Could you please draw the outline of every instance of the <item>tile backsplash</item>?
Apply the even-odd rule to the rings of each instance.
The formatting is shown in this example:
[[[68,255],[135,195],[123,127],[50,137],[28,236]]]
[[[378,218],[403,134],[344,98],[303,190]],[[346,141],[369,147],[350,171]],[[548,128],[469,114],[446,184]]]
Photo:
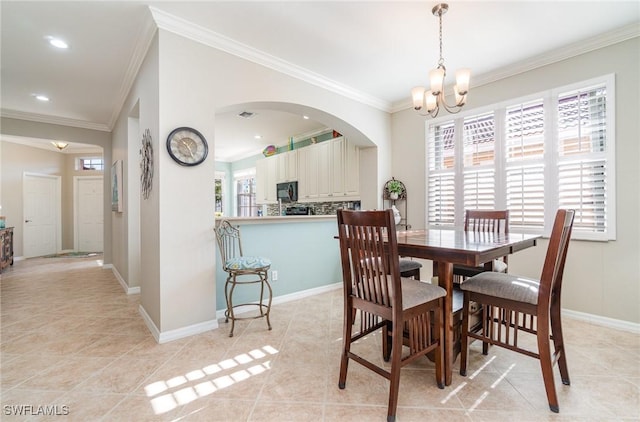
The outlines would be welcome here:
[[[335,215],[338,209],[360,209],[361,203],[360,201],[342,201],[340,202],[323,202],[305,203],[301,202],[282,204],[282,213],[284,214],[286,207],[297,206],[307,206],[311,208],[311,215]],[[280,215],[280,208],[278,204],[272,204],[268,205],[265,205],[265,211],[267,216],[276,216]]]

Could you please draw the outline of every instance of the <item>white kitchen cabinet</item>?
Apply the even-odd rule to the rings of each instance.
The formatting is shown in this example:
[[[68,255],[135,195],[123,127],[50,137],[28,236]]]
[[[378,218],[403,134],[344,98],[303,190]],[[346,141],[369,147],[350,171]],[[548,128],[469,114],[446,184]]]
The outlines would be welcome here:
[[[318,162],[317,157],[318,145],[312,145],[298,150],[298,179],[299,201],[304,202],[311,202],[318,199]]]
[[[318,198],[322,198],[325,200],[332,197],[332,192],[333,169],[332,162],[332,141],[327,141],[317,145],[315,158],[317,162],[318,169],[317,170],[317,184]]]
[[[320,143],[299,150],[299,185],[300,201],[306,201],[310,202],[321,201],[359,200],[359,149],[342,136],[333,140]]]
[[[345,150],[346,139],[342,137],[334,139],[331,143],[331,197],[338,198],[345,196]]]
[[[276,177],[278,168],[277,166],[278,162],[274,158],[276,157],[271,157],[267,158],[256,160],[256,204],[263,204],[276,203]]]
[[[360,185],[359,180],[360,171],[359,173],[359,148],[347,140],[345,143],[345,148],[344,179],[344,192],[346,197],[359,199],[360,195],[359,188]]]
[[[277,176],[276,183],[281,183],[294,181],[298,181],[298,158],[299,150],[294,150],[278,154],[269,158],[277,161]]]

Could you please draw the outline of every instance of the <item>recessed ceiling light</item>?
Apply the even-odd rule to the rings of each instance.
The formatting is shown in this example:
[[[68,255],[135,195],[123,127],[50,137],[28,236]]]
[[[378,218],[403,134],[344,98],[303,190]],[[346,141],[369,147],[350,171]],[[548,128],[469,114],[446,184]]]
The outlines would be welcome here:
[[[262,139],[262,136],[260,135],[255,135],[254,138],[257,139]]]
[[[70,46],[63,40],[55,37],[49,36],[47,37],[46,37],[51,45],[57,48],[62,49],[66,49]]]
[[[46,102],[50,101],[50,98],[44,95],[38,94],[37,95],[36,93],[35,98],[40,101]]]
[[[308,121],[309,117],[310,116],[305,115],[303,115],[303,119],[307,119]]]

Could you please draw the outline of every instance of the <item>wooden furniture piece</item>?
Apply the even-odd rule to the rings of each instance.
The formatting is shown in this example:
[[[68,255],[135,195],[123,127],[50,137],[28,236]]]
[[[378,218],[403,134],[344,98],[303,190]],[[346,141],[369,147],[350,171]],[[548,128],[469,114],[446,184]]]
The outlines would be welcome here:
[[[465,210],[464,230],[479,233],[493,232],[496,233],[509,233],[509,210]],[[485,263],[478,267],[472,267],[458,264],[453,267],[454,278],[456,275],[461,281],[463,278],[470,277],[485,271],[492,271],[503,272],[507,271],[508,255]]]
[[[5,268],[13,264],[13,227],[9,227],[0,229],[0,272]]]
[[[410,279],[401,280],[394,218],[392,210],[378,211],[358,211],[338,210],[338,225],[344,288],[344,331],[339,380],[339,389],[345,389],[349,359],[353,360],[390,380],[390,386],[387,421],[395,421],[401,367],[430,352],[435,352],[436,382],[440,388],[444,388],[442,340],[443,336],[442,313],[443,298],[446,294],[445,290],[437,286]],[[383,359],[392,361],[390,371],[351,350],[351,344],[379,328],[383,330]],[[360,310],[360,332],[353,333],[354,317],[356,309]],[[408,345],[409,355],[402,356],[403,342]]]
[[[469,338],[473,338],[539,359],[550,410],[559,413],[559,408],[553,376],[553,364],[557,361],[563,384],[570,384],[562,331],[561,316],[561,291],[564,267],[573,223],[574,210],[559,210],[556,216],[545,259],[540,280],[536,280],[504,273],[488,272],[481,273],[462,282],[461,287],[464,293],[461,360],[460,365],[460,374],[466,376]],[[483,328],[479,333],[468,332],[469,306],[470,300],[481,303],[484,309]],[[527,336],[519,333],[530,333],[537,337],[537,351],[519,344],[518,339]],[[553,358],[550,351],[550,336],[553,341]]]
[[[215,230],[223,268],[228,275],[225,285],[225,296],[227,308],[225,312],[225,322],[232,321],[229,336],[232,338],[236,320],[261,318],[265,316],[268,328],[272,329],[269,317],[272,300],[272,290],[268,278],[268,273],[271,263],[269,259],[258,256],[243,256],[239,229],[232,226],[227,220],[218,220]],[[237,285],[255,284],[260,283],[260,297],[258,302],[233,304],[233,294]],[[259,315],[247,317],[237,317],[233,309],[241,307],[257,306],[259,310]],[[264,303],[265,287],[267,291],[267,304]]]
[[[397,237],[399,255],[431,260],[436,262],[434,274],[438,276],[438,284],[448,292],[444,302],[445,339],[444,343],[445,355],[445,384],[450,386],[452,379],[452,367],[454,360],[454,344],[458,341],[454,333],[453,304],[454,297],[453,280],[453,264],[460,264],[471,266],[478,266],[485,262],[534,246],[539,235],[511,233],[484,233],[466,232],[461,229],[430,229],[420,230],[398,231]]]

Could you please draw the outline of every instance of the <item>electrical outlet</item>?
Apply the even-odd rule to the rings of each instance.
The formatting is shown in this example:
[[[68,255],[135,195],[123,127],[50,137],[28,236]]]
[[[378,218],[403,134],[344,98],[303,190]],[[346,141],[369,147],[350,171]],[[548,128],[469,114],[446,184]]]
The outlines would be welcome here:
[[[278,279],[278,271],[276,270],[272,270],[271,273],[271,277],[272,281],[277,281]]]

